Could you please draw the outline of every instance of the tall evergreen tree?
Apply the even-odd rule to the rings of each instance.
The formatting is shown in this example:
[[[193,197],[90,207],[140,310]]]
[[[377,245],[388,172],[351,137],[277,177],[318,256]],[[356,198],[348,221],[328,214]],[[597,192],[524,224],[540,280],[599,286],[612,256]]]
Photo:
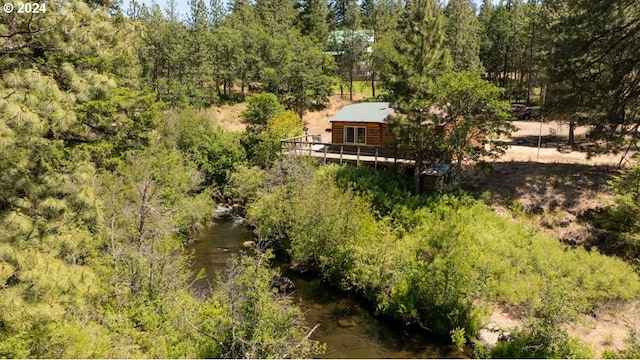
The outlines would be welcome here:
[[[381,40],[395,36],[394,32],[397,30],[397,23],[400,18],[394,17],[396,13],[393,8],[393,5],[384,0],[364,0],[361,6],[363,29],[373,30],[374,42],[371,46],[372,51],[365,53],[363,59],[367,67],[369,79],[371,83],[372,96],[376,98],[376,83],[379,77],[380,72],[384,70],[385,64],[383,58],[376,53],[377,45]]]
[[[219,28],[223,23],[224,19],[226,15],[226,11],[224,7],[224,2],[221,0],[210,0],[209,7],[209,14],[211,25],[215,28]]]
[[[166,17],[158,5],[154,5],[143,18],[146,34],[143,44],[139,50],[139,57],[142,68],[143,78],[148,88],[152,89],[158,96],[158,98],[172,106],[177,106],[190,102],[184,82],[188,68],[185,66],[188,52],[188,47],[184,40],[189,38],[187,30],[183,23],[179,21],[175,12]]]
[[[481,65],[479,55],[479,24],[472,5],[469,0],[450,0],[445,8],[446,24],[445,28],[446,34],[446,44],[451,54],[455,71],[471,71],[477,73],[481,72]]]
[[[218,92],[213,85],[215,85],[213,43],[212,34],[213,24],[212,24],[209,10],[204,0],[190,0],[190,13],[186,21],[188,36],[186,43],[189,65],[185,67],[185,79],[183,80],[188,90],[188,96],[192,105],[201,106],[208,106],[213,103]]]
[[[279,37],[288,36],[294,28],[294,24],[296,20],[295,0],[255,0],[255,4],[254,7],[263,28],[266,33],[274,37]]]
[[[302,35],[309,36],[318,44],[323,46],[326,42],[329,34],[329,25],[327,21],[329,14],[327,0],[300,0],[296,6],[298,10],[297,23]]]
[[[615,151],[637,148],[637,139],[640,127],[640,47],[640,2],[629,0],[612,0],[597,2],[580,0],[573,2],[548,1],[550,12],[558,15],[553,23],[554,45],[549,72],[553,86],[550,90],[557,111],[580,117],[583,123],[593,125],[592,136],[597,139],[607,140],[606,147],[600,150]]]
[[[332,0],[330,4],[330,9],[331,29],[357,29],[361,24],[361,20],[359,14],[359,6],[357,0]]]
[[[415,162],[414,180],[416,193],[420,192],[420,175],[424,162],[429,158],[429,145],[433,140],[433,127],[423,125],[429,118],[435,81],[451,67],[450,56],[445,46],[444,19],[441,8],[435,0],[417,0],[410,2],[401,23],[400,28],[402,38],[396,40],[394,44],[387,44],[384,48],[388,53],[389,69],[381,74],[382,85],[389,91],[389,99],[400,115],[392,119],[391,128],[400,144],[412,149]]]

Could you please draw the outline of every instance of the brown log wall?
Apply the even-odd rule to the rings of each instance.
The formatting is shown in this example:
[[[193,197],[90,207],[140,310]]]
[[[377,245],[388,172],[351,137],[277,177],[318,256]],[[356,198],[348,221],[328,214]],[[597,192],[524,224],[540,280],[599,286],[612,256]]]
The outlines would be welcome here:
[[[336,121],[332,123],[332,143],[344,143],[344,126],[353,127],[366,127],[366,145],[372,145],[381,146],[394,140],[394,137],[388,133],[388,124],[384,123],[356,122],[342,122]]]

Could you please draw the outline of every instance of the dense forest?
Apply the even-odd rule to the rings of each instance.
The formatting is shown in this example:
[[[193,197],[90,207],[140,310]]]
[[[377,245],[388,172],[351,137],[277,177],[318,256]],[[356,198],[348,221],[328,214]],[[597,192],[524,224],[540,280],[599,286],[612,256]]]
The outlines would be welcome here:
[[[297,305],[269,286],[277,271],[268,264],[277,255],[370,302],[379,314],[446,338],[480,357],[594,357],[593,350],[561,328],[602,303],[639,300],[638,260],[640,256],[640,167],[625,169],[609,182],[616,201],[597,214],[598,221],[625,250],[624,256],[603,255],[595,249],[567,247],[539,230],[497,215],[485,202],[458,188],[437,194],[418,196],[413,181],[394,172],[332,165],[321,166],[280,158],[280,139],[304,133],[304,115],[326,106],[335,89],[353,99],[355,81],[368,83],[374,97],[393,103],[398,115],[391,119],[393,132],[418,165],[441,160],[433,154],[499,156],[505,145],[495,139],[510,130],[510,100],[543,107],[545,115],[590,128],[591,152],[637,151],[640,109],[640,4],[635,0],[511,0],[478,4],[465,0],[361,0],[233,0],[189,0],[190,13],[179,15],[174,1],[165,8],[106,0],[53,0],[39,13],[2,12],[0,19],[0,358],[127,358],[132,357],[193,358],[307,358],[321,354],[324,346],[310,339],[312,328]],[[190,285],[203,274],[192,273],[185,245],[210,220],[216,202],[240,203],[264,253],[234,258],[207,294],[196,294]],[[474,338],[491,304],[511,306],[526,318],[525,326],[492,349],[485,349]],[[240,117],[247,130],[234,132],[221,127],[210,110],[221,105],[247,102]],[[430,106],[440,106],[459,125],[452,134],[438,137],[423,126]],[[605,354],[611,357],[640,357],[640,341],[631,333],[627,349]],[[466,142],[471,128],[485,132],[488,147],[478,150]]]

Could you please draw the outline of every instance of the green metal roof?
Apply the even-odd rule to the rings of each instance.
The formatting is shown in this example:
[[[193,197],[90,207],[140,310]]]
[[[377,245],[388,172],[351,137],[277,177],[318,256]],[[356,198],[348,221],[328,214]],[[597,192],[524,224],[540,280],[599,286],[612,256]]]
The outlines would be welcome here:
[[[370,43],[374,43],[374,31],[370,29],[361,29],[357,30],[336,30],[330,33],[326,44],[344,44],[352,42],[355,38]]]
[[[344,106],[330,121],[355,122],[385,123],[385,119],[395,112],[388,102],[366,102],[364,103],[360,103]]]

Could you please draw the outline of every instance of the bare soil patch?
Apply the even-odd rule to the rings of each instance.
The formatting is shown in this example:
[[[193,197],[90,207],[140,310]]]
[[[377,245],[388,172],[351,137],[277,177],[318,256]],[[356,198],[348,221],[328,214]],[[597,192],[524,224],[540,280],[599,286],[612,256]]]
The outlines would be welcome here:
[[[307,111],[303,116],[303,121],[309,135],[320,135],[323,142],[331,142],[330,122],[331,118],[344,106],[352,103],[347,96],[343,98],[338,95],[332,95],[329,99],[329,103],[324,109],[316,111]],[[246,109],[246,102],[232,105],[225,105],[211,109],[211,114],[220,125],[231,131],[241,131],[246,129],[246,124],[244,124],[240,116],[241,112]],[[362,94],[354,94],[354,101],[362,100]]]
[[[303,120],[308,134],[313,135],[320,135],[323,142],[331,142],[331,131],[326,131],[331,129],[330,119],[344,106],[352,103],[347,96],[341,99],[340,95],[331,95],[329,103],[326,108],[319,111],[306,112],[303,116]],[[361,94],[354,94],[354,101],[358,101],[363,98]]]
[[[231,131],[244,131],[246,128],[246,124],[242,122],[241,114],[247,107],[246,103],[241,103],[230,105],[223,105],[219,107],[215,107],[210,109],[211,116],[223,127]]]

